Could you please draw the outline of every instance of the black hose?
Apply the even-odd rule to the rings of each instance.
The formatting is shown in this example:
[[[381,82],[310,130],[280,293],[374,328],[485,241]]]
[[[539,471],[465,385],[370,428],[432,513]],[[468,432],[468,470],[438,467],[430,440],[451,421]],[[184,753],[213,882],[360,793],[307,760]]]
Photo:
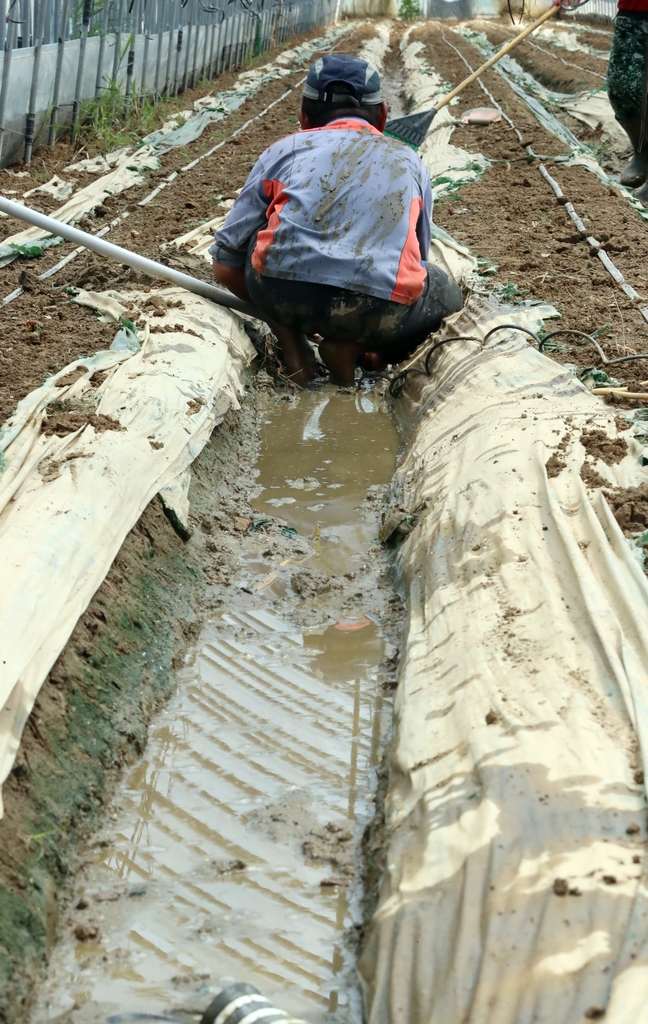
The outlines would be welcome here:
[[[540,351],[544,351],[544,347],[549,340],[558,335],[576,335],[591,342],[596,349],[599,356],[604,365],[611,365],[635,360],[648,359],[648,353],[631,355],[619,357],[612,359],[607,358],[602,348],[594,336],[586,332],[573,329],[558,329],[546,335],[539,344]]]
[[[390,380],[389,392],[392,397],[397,398],[403,393],[406,378],[413,374],[418,375],[431,376],[429,362],[432,354],[442,346],[451,342],[471,340],[485,345],[489,338],[498,331],[508,329],[519,331],[531,337],[540,348],[541,343],[539,337],[531,330],[516,324],[508,323],[493,327],[485,336],[483,340],[475,336],[460,335],[443,339],[435,343],[426,354],[423,370],[416,367],[410,367],[400,372],[390,379],[387,374],[384,378]]]

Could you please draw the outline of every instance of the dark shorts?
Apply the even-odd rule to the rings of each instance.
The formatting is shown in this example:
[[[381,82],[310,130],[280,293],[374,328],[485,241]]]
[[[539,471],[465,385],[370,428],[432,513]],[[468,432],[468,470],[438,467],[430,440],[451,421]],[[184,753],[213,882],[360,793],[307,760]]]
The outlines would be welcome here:
[[[438,330],[444,317],[461,309],[462,295],[459,286],[435,265],[426,263],[428,275],[422,296],[413,304],[408,306],[334,286],[266,277],[255,271],[248,258],[245,270],[245,280],[253,304],[282,325],[307,335],[318,334],[326,339],[347,342],[363,343],[367,351],[380,352],[391,362],[398,362],[409,354],[433,332]]]
[[[636,18],[633,12],[620,11],[614,22],[614,34],[610,53],[607,76],[607,87],[610,103],[618,120],[622,122],[639,118],[641,114],[643,93],[646,83],[646,67],[648,47],[648,18]]]

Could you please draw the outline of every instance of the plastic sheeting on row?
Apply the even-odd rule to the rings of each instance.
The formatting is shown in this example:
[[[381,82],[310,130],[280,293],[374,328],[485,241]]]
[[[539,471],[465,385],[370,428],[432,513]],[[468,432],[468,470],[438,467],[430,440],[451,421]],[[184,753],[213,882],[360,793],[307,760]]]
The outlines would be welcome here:
[[[374,65],[378,71],[383,71],[384,57],[390,48],[391,26],[389,22],[379,22],[373,26],[376,32],[376,36],[364,42],[358,52],[358,56],[363,59]]]
[[[237,406],[241,372],[255,352],[236,315],[175,287],[156,291],[78,295],[78,300],[114,317],[143,315],[142,346],[136,351],[106,351],[74,362],[22,400],[0,437],[0,622],[0,784],[6,779],[16,754],[22,729],[42,684],[131,529],[150,500],[161,490],[180,518],[186,514],[186,471],[228,409]],[[43,430],[48,407],[52,413],[54,433]],[[68,424],[56,432],[56,417],[68,417]]]
[[[65,223],[76,223],[102,203],[107,196],[116,195],[132,187],[144,184],[143,171],[159,169],[161,157],[172,149],[190,144],[200,136],[208,125],[223,118],[237,109],[248,99],[274,79],[295,74],[285,66],[291,64],[300,67],[321,49],[327,49],[339,38],[350,30],[351,25],[334,26],[321,36],[284,52],[274,61],[255,69],[242,72],[238,77],[233,88],[195,101],[193,110],[179,114],[177,119],[145,137],[137,149],[123,149],[105,158],[100,157],[70,165],[68,171],[96,169],[102,171],[111,163],[110,156],[116,158],[116,166],[76,193],[64,206],[52,212],[51,216]],[[0,245],[0,267],[5,266],[19,255],[28,256],[40,255],[45,249],[62,241],[39,228],[30,227],[7,238]],[[190,115],[180,121],[183,113]]]
[[[609,59],[609,50],[603,49],[605,42],[601,39],[601,48],[596,48],[582,42],[579,38],[579,33],[565,26],[555,25],[542,25],[534,34],[534,39],[540,39],[569,52],[583,52],[606,61]],[[591,31],[591,27],[587,26],[586,31]]]
[[[449,142],[457,125],[448,106],[439,111],[434,120],[432,128],[418,151],[429,173],[435,198],[444,192],[456,188],[464,182],[478,180],[489,163],[483,155],[471,153]],[[420,42],[409,43],[410,28],[402,35],[401,50],[405,71],[403,90],[411,105],[411,113],[427,109],[442,98],[448,91],[447,83],[443,83],[439,75],[420,56],[425,46]],[[476,287],[477,261],[466,247],[457,242],[445,231],[432,223],[432,239],[429,258],[466,287]]]
[[[442,347],[433,358],[431,378],[410,376],[402,415],[413,436],[394,483],[394,500],[415,525],[397,556],[397,568],[409,605],[395,714],[395,738],[386,808],[386,866],[378,908],[369,930],[361,963],[368,1024],[544,1024],[567,1024],[602,1016],[612,1024],[637,1024],[648,1019],[648,889],[646,885],[646,796],[640,771],[648,755],[648,584],[599,488],[589,489],[583,478],[596,473],[610,486],[630,487],[648,480],[639,460],[644,447],[629,425],[620,435],[615,411],[591,394],[572,374],[534,349],[518,334],[502,331],[487,344],[460,340]],[[449,331],[483,337],[493,325],[513,321],[537,330],[543,310],[497,309],[473,299]],[[593,455],[592,434],[600,441],[603,458]],[[616,462],[606,454],[605,441],[616,449]]]
[[[114,169],[77,192],[61,207],[51,214],[54,218],[64,223],[75,223],[101,204],[107,197],[119,194],[135,185],[144,185],[143,171],[158,169],[161,163],[151,147],[145,147],[132,153],[125,151],[120,157]],[[44,249],[61,243],[61,239],[50,235],[42,229],[30,227],[10,236],[0,244],[0,267],[7,265],[19,255],[28,256],[41,255]]]

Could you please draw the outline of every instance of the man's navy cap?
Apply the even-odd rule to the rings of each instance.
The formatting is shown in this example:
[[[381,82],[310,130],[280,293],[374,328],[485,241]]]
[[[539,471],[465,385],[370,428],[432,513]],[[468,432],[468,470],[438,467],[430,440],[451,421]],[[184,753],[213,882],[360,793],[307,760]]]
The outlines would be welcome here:
[[[373,105],[381,102],[380,77],[375,67],[363,59],[347,54],[335,53],[321,57],[310,69],[303,91],[303,97],[337,106],[344,105],[356,106]],[[344,84],[351,91],[335,88]]]

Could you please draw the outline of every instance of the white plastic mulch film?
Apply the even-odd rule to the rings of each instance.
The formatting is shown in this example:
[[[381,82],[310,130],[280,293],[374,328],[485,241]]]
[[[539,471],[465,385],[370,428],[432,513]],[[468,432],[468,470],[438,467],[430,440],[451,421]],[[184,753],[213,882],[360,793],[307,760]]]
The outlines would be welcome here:
[[[482,154],[473,154],[450,143],[454,128],[453,107],[460,101],[457,97],[450,105],[441,109],[435,117],[429,132],[418,153],[429,168],[434,193],[436,197],[455,190],[463,184],[479,179],[490,163]],[[419,41],[409,43],[410,29],[404,33],[401,43],[401,50],[406,76],[404,90],[411,104],[411,113],[430,109],[453,88],[449,83],[443,81],[438,73],[426,63],[424,56],[425,44]]]
[[[648,1021],[648,894],[643,867],[646,850],[645,791],[640,773],[648,752],[648,583],[599,489],[588,491],[579,471],[586,458],[582,432],[600,431],[611,440],[618,436],[615,413],[565,370],[510,330],[495,335],[487,345],[468,341],[445,345],[433,359],[432,378],[416,377],[405,418],[416,430],[395,482],[395,498],[418,524],[404,542],[397,564],[410,605],[395,716],[396,729],[386,810],[386,868],[379,905],[370,928],[361,966],[369,1024],[564,1023],[602,1016],[615,1024]],[[474,300],[451,330],[483,338],[492,326],[512,320],[537,330],[543,310],[497,311]],[[587,459],[609,486],[635,486],[648,478],[639,461],[644,446],[626,430],[627,454],[616,464]]]
[[[237,407],[241,370],[255,353],[237,316],[177,287],[144,292],[79,294],[77,300],[119,321],[120,317],[135,318],[140,326],[141,348],[127,331],[119,331],[119,348],[75,361],[23,400],[0,434],[0,650],[0,785],[11,769],[24,725],[41,686],[124,541],[149,501],[160,491],[181,522],[187,516],[187,470],[229,408]]]
[[[604,486],[629,488],[648,482],[641,425],[624,422],[569,371],[538,352],[523,335],[507,329],[482,342],[491,327],[513,322],[537,332],[557,311],[547,306],[508,307],[474,295],[447,331],[482,340],[450,342],[433,357],[430,377],[413,375],[399,404],[411,441],[393,485],[393,502],[413,528],[398,553],[396,567],[409,610],[395,711],[395,733],[385,811],[385,868],[379,902],[365,941],[360,967],[368,1024],[569,1024],[601,1017],[616,1024],[648,1022],[648,891],[643,867],[647,850],[643,764],[648,754],[648,585],[635,549],[625,539],[604,497]],[[459,280],[474,287],[476,263],[469,252],[437,228],[430,256]],[[420,151],[434,181],[443,165],[458,179],[463,158],[451,145],[441,154],[433,134]],[[434,74],[408,46],[408,90]],[[592,435],[605,456],[605,440],[619,447],[614,459],[597,457]],[[452,134],[451,118],[440,132]]]

